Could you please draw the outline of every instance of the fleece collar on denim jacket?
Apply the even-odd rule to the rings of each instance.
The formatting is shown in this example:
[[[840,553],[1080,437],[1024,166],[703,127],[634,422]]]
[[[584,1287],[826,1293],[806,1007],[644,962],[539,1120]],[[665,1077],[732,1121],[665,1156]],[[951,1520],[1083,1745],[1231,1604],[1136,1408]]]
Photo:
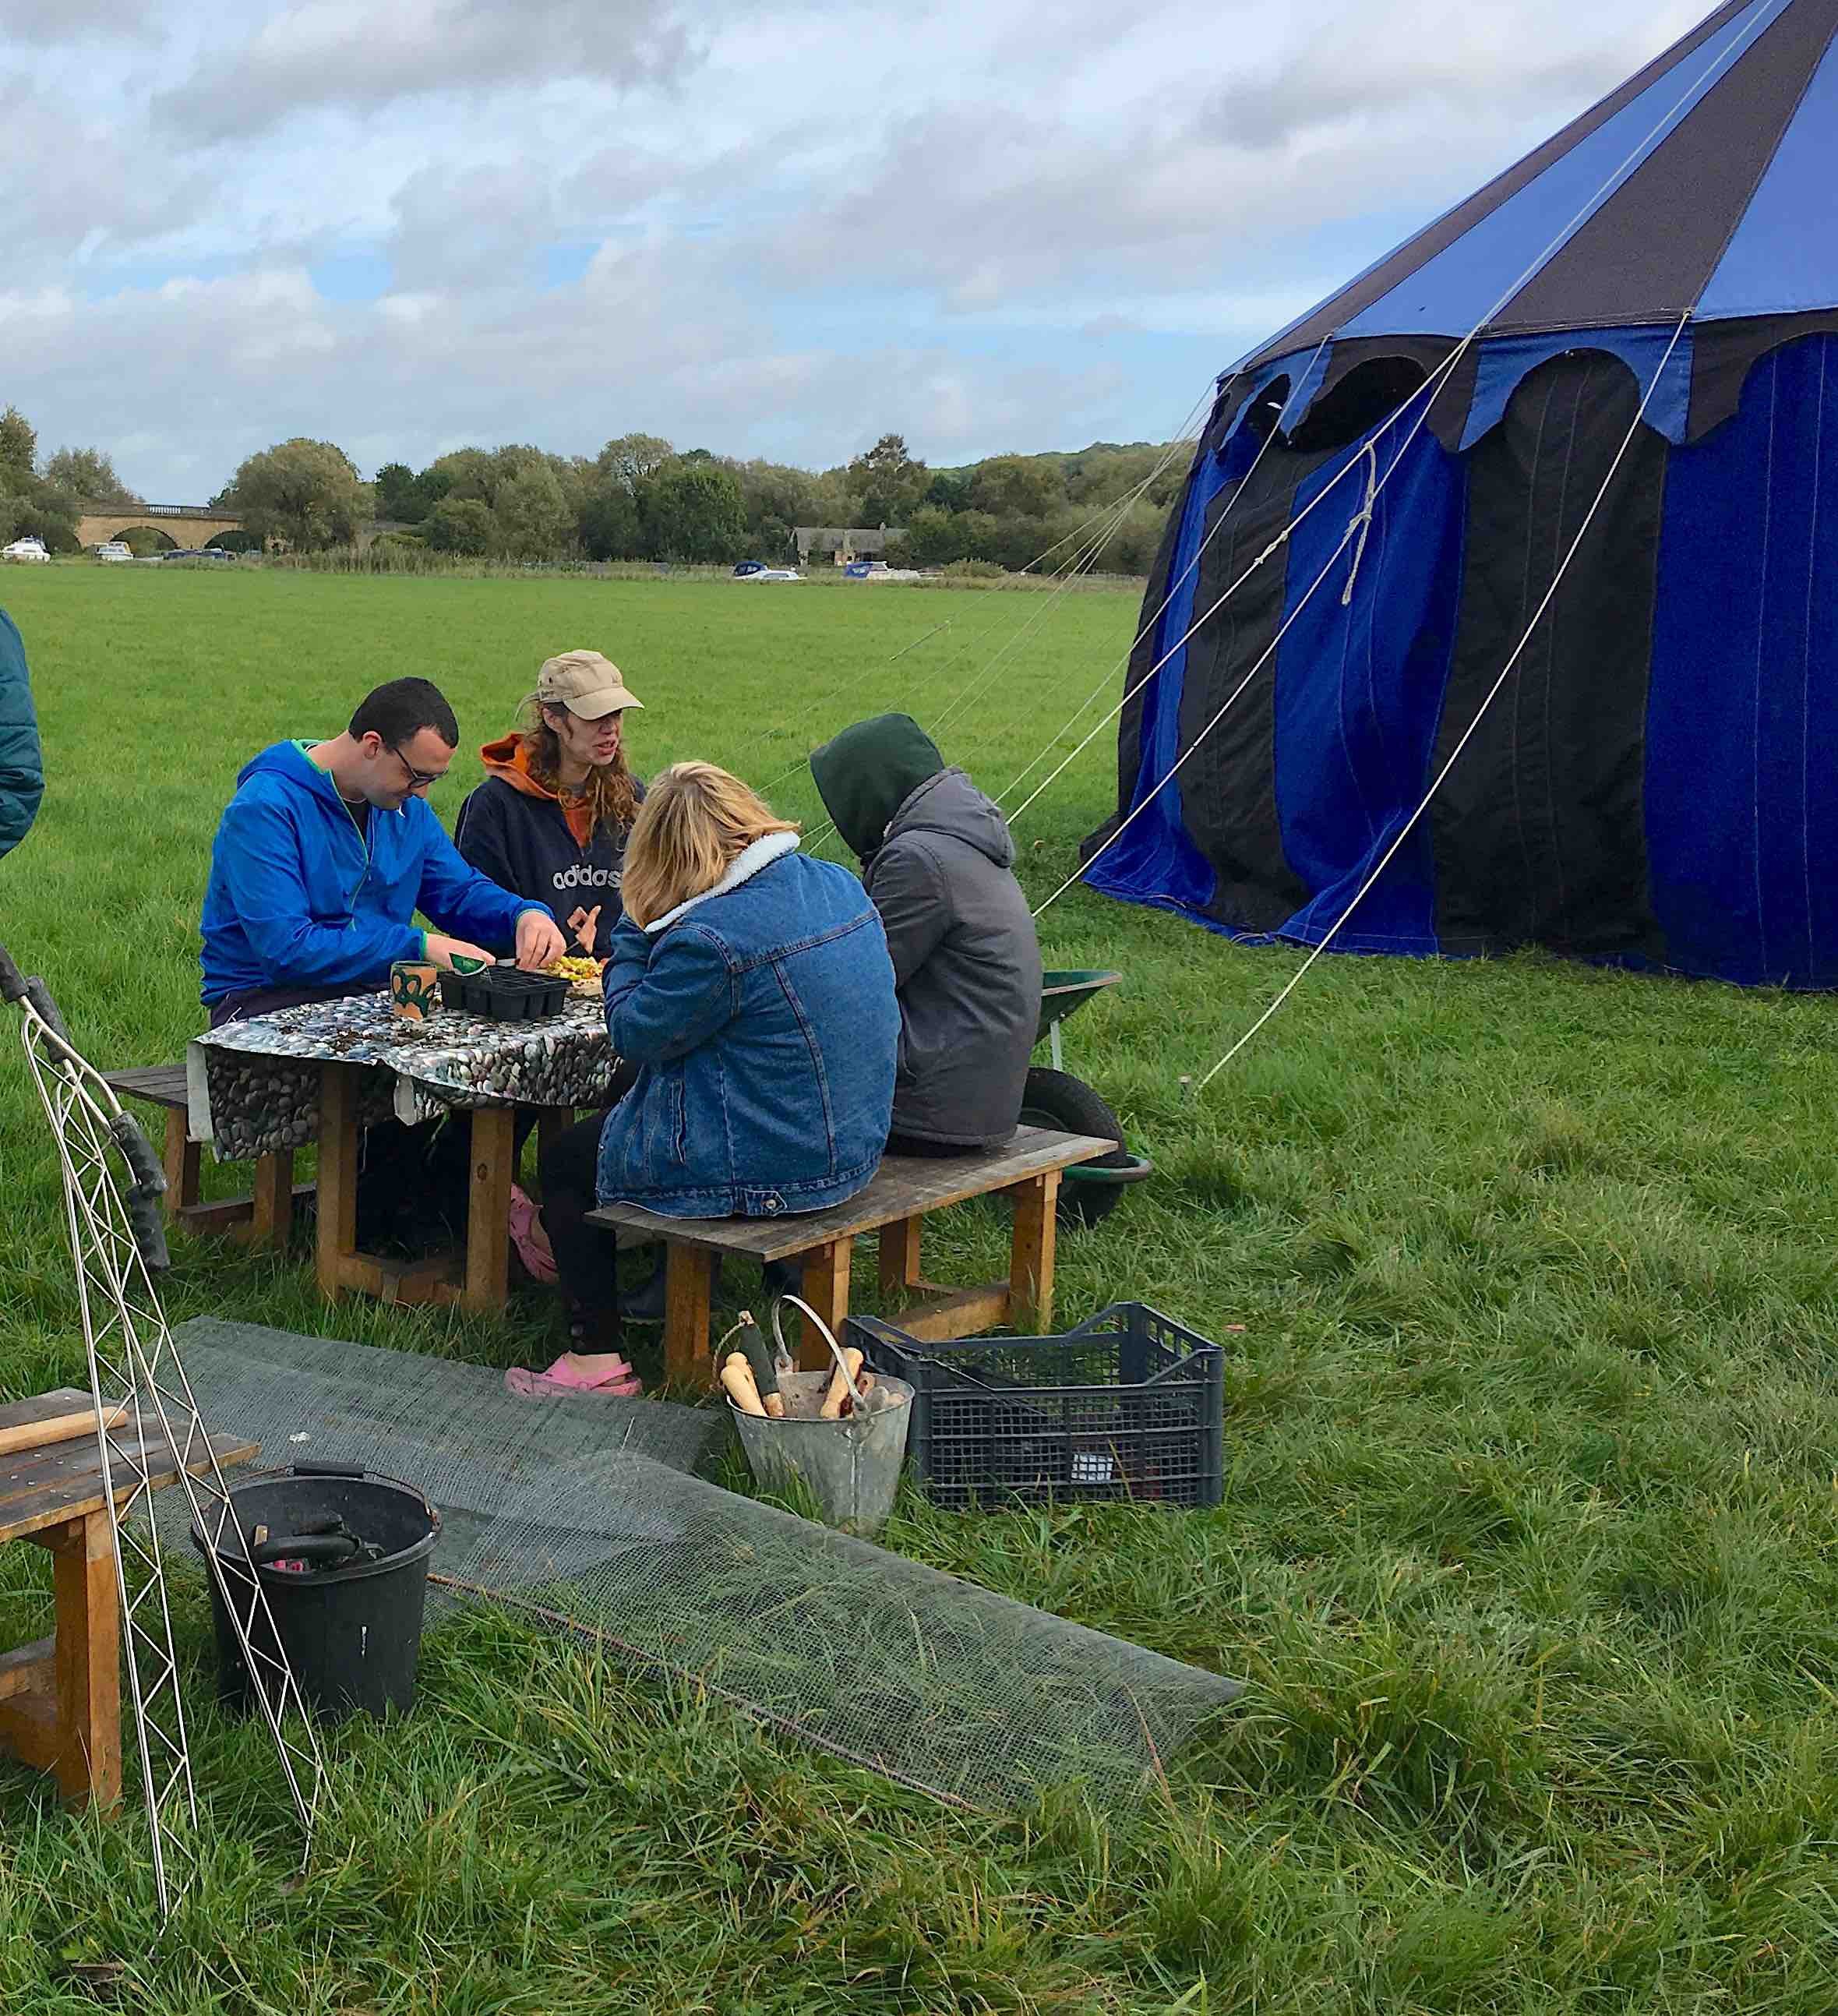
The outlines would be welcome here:
[[[644,927],[647,936],[658,933],[701,904],[731,891],[774,861],[798,848],[797,835],[786,832],[764,836],[743,849],[717,884],[700,895],[689,899]]]

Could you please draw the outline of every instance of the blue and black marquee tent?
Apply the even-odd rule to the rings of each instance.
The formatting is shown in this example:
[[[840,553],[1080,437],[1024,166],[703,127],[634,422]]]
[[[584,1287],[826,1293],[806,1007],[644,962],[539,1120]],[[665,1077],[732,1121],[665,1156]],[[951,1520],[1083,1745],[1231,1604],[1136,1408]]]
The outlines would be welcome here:
[[[1340,949],[1416,955],[1484,953],[1523,944],[1748,984],[1838,986],[1838,0],[1735,0],[1591,111],[1225,373],[1151,581],[1119,733],[1119,814],[1085,843],[1086,880],[1117,897],[1172,909],[1231,935],[1321,941],[1405,827],[1466,732],[1473,736],[1390,865],[1333,939]],[[1482,704],[1530,629],[1530,641],[1491,707]]]

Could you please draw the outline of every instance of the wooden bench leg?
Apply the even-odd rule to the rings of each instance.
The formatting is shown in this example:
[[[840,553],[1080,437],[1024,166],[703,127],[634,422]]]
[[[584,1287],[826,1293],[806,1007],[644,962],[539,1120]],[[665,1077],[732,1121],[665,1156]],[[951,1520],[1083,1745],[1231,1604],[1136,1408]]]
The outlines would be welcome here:
[[[515,1164],[515,1106],[495,1105],[473,1109],[471,1115],[471,1172],[463,1307],[473,1314],[502,1312],[509,1294],[509,1244],[508,1215]]]
[[[356,1067],[329,1061],[321,1067],[316,1267],[319,1289],[325,1299],[336,1301],[347,1284],[351,1262],[356,1252],[356,1219],[359,1146],[356,1118],[358,1086]]]
[[[291,1235],[293,1198],[293,1151],[279,1150],[257,1157],[254,1166],[252,1198],[252,1215],[248,1236],[252,1243],[285,1247]]]
[[[120,1798],[120,1619],[114,1547],[106,1509],[28,1536],[53,1553],[56,1638],[7,1656],[0,1680],[0,1739],[26,1762],[53,1773],[65,1801],[75,1805],[92,1798],[104,1813],[113,1812]]]
[[[879,1283],[883,1296],[897,1301],[905,1291],[922,1286],[920,1249],[922,1218],[914,1217],[890,1222],[880,1228],[877,1235]]]
[[[716,1256],[674,1241],[666,1241],[666,1299],[664,1341],[666,1379],[672,1385],[707,1387],[712,1384],[710,1326]]]
[[[59,1720],[63,1741],[56,1773],[62,1796],[73,1804],[92,1796],[103,1813],[112,1812],[120,1802],[121,1784],[120,1709],[120,1625],[116,1563],[107,1510],[100,1510],[71,1525],[53,1546],[56,1625],[55,1654]]]
[[[920,1242],[922,1216],[890,1222],[878,1231],[879,1282],[883,1295],[897,1305],[894,1319],[907,1334],[926,1341],[944,1341],[978,1334],[1005,1323],[1009,1319],[1012,1292],[1007,1280],[969,1288],[953,1288],[926,1280],[921,1271]]]
[[[802,1257],[802,1296],[840,1341],[843,1326],[848,1314],[853,1238],[844,1237],[807,1251]],[[811,1371],[833,1367],[834,1361],[825,1342],[813,1326],[804,1325],[799,1354],[800,1370]]]
[[[164,1206],[168,1219],[174,1219],[185,1208],[197,1204],[199,1198],[201,1144],[189,1141],[188,1114],[182,1109],[167,1110],[164,1163],[167,1185]]]
[[[1052,1310],[1057,1197],[1060,1175],[1054,1170],[1029,1179],[1011,1190],[1014,1207],[1009,1301],[1009,1320],[1022,1334],[1045,1334],[1050,1330]]]

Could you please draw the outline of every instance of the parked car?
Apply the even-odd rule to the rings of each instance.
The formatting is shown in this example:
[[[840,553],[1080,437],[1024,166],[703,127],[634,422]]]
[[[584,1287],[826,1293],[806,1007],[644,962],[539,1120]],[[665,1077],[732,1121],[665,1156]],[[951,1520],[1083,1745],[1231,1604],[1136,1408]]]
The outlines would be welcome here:
[[[49,562],[51,556],[43,541],[38,537],[28,535],[13,541],[0,551],[0,557],[9,561],[31,562]]]
[[[134,556],[131,549],[125,542],[110,541],[100,544],[95,549],[94,557],[99,562],[116,563],[131,561]]]
[[[743,561],[735,565],[732,571],[734,577],[743,579],[766,571],[764,563],[750,560]]]

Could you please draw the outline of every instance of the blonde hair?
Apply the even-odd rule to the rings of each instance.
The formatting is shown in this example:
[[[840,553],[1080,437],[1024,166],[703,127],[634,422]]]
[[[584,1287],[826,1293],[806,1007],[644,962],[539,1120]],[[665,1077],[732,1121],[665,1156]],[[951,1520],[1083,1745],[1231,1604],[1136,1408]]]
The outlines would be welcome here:
[[[595,826],[614,833],[631,826],[638,805],[635,786],[627,764],[622,736],[620,750],[611,764],[591,767],[578,792],[566,795],[588,806]],[[564,797],[559,782],[560,746],[559,736],[547,718],[546,708],[563,711],[558,704],[544,702],[538,693],[527,694],[520,711],[525,723],[523,735],[531,779],[559,797]]]
[[[745,848],[763,837],[799,831],[797,823],[780,819],[750,787],[728,772],[706,761],[686,761],[673,765],[652,779],[633,825],[625,853],[620,895],[624,913],[642,927],[714,886]]]

